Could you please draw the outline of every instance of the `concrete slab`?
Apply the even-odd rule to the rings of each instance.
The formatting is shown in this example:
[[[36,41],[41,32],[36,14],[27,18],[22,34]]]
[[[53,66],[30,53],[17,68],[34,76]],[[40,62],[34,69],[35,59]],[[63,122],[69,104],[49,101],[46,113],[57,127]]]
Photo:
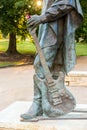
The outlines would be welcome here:
[[[24,102],[20,101],[22,102],[16,102],[11,105],[7,108],[0,112],[0,130],[87,130],[87,120],[46,120],[35,122],[20,122],[20,115],[28,110],[28,109],[32,102]],[[87,103],[86,105],[84,104],[81,104],[77,105],[77,110],[78,108],[87,110]]]
[[[87,87],[87,71],[72,71],[68,73],[68,76],[66,76],[65,81],[67,84],[65,85],[72,86],[83,86]]]

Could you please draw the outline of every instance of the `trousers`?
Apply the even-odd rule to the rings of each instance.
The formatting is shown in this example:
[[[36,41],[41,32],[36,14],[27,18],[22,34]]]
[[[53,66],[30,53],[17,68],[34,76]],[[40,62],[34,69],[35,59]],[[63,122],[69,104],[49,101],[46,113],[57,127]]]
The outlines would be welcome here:
[[[43,54],[45,58],[47,65],[49,68],[49,70],[52,66],[57,53],[57,50],[58,48],[56,44],[55,45],[48,47],[42,49]],[[35,72],[39,77],[43,79],[44,77],[45,79],[45,75],[43,67],[41,64],[41,62],[39,56],[40,55],[37,55],[34,62],[34,66]]]

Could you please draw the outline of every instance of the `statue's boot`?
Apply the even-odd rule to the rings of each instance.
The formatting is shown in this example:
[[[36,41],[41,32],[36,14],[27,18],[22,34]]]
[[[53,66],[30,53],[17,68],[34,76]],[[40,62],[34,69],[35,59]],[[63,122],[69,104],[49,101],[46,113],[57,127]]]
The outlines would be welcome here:
[[[41,93],[38,87],[36,82],[38,82],[34,80],[34,97],[33,102],[31,106],[28,111],[28,112],[25,113],[21,115],[22,121],[28,121],[32,119],[38,117],[36,116],[41,116],[43,113],[42,108],[42,104]],[[35,76],[34,75],[34,77],[35,77]]]

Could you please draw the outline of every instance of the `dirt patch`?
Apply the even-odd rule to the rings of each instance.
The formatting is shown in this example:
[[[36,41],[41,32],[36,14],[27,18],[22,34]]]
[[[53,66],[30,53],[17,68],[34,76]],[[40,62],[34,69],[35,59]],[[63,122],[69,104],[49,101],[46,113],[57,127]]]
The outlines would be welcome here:
[[[9,55],[6,53],[0,53],[0,64],[2,64],[0,67],[4,67],[4,62],[5,64],[5,68],[6,66],[6,62],[7,64],[7,66],[10,66],[13,65],[11,66],[16,65],[24,65],[28,64],[32,65],[34,61],[34,56],[33,56],[26,54],[19,54]],[[8,65],[8,63],[9,63],[9,64]]]

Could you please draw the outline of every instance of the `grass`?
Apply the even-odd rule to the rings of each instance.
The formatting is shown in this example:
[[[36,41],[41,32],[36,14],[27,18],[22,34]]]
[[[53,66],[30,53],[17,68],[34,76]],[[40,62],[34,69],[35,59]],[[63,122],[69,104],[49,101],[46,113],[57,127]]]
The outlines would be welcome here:
[[[35,55],[36,51],[35,45],[32,43],[28,41],[21,41],[17,43],[17,51],[22,54],[26,54]],[[12,61],[8,62],[10,61],[0,61],[0,68],[3,67],[11,66],[15,66],[27,64],[27,61],[25,64],[25,61],[15,61],[17,62]],[[5,52],[7,50],[8,46],[8,40],[0,40],[0,52]],[[30,64],[31,64],[31,63],[30,62]]]
[[[35,55],[36,51],[35,45],[31,42],[27,41],[21,41],[17,43],[17,48],[18,52],[20,52],[22,54],[26,54]],[[76,52],[77,56],[87,56],[87,44],[85,43],[81,44],[83,43],[77,43],[76,46]],[[13,62],[3,61],[5,62],[0,61],[0,68],[3,67],[12,66],[17,65],[15,66],[20,65],[26,64],[22,61],[18,62]],[[5,52],[7,50],[8,46],[8,40],[0,40],[0,52]]]
[[[17,49],[20,53],[24,54],[28,54],[35,55],[36,51],[35,45],[32,43],[27,42],[29,41],[21,41],[21,42],[17,44]]]
[[[28,41],[21,41],[17,43],[17,48],[18,52],[19,52],[23,54],[29,54],[34,55],[36,53],[36,49],[34,44]],[[77,56],[87,56],[87,44],[85,43],[77,43],[76,46],[76,52]],[[0,52],[5,52],[7,50],[8,46],[8,41],[4,40],[6,41],[0,40]]]
[[[77,43],[76,46],[76,52],[77,56],[87,56],[87,43]]]
[[[26,63],[20,62],[11,62],[3,61],[5,62],[0,62],[0,68],[11,66],[17,66],[24,65]]]
[[[0,52],[5,52],[7,50],[8,46],[8,41],[7,40],[3,41],[5,40],[0,40]]]
[[[35,55],[36,51],[35,45],[34,44],[27,41],[21,41],[17,43],[17,48],[18,52],[20,52],[22,54],[28,54]],[[0,43],[0,52],[5,52],[7,50],[8,46],[8,41],[1,40]]]

